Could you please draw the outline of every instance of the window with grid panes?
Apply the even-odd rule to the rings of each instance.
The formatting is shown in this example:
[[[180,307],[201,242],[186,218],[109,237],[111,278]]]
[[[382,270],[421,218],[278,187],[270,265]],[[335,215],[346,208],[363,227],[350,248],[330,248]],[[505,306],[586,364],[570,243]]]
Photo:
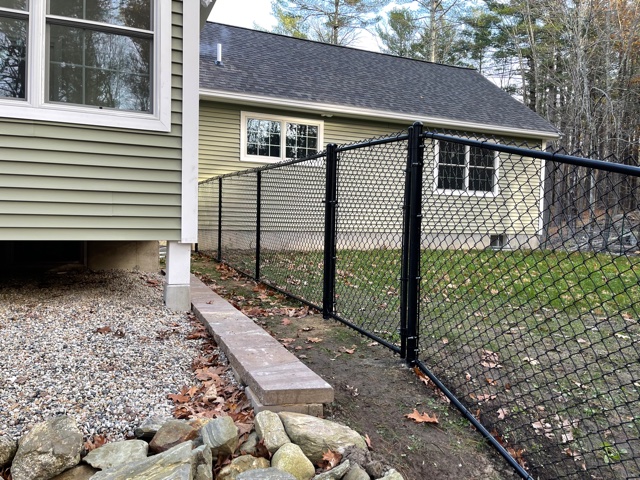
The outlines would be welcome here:
[[[497,188],[497,163],[498,159],[497,152],[482,148],[444,141],[439,141],[438,147],[436,175],[437,179],[436,188],[439,190],[455,192],[470,192],[495,193]]]
[[[243,149],[242,160],[253,161],[274,162],[289,159],[303,158],[317,153],[322,141],[322,122],[316,122],[308,120],[258,114],[242,113],[242,127]]]

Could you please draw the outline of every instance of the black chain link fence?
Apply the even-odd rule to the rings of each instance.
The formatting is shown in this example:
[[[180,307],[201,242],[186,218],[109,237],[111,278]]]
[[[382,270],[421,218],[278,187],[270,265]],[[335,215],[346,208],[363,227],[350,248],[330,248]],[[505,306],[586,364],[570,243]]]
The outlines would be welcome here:
[[[506,138],[479,138],[458,132],[422,131],[418,124],[405,132],[352,145],[332,146],[317,156],[208,180],[200,184],[200,251],[211,251],[216,258],[323,311],[325,318],[335,318],[374,338],[422,369],[524,478],[640,478],[640,284],[640,215],[638,208],[640,168],[547,151]]]

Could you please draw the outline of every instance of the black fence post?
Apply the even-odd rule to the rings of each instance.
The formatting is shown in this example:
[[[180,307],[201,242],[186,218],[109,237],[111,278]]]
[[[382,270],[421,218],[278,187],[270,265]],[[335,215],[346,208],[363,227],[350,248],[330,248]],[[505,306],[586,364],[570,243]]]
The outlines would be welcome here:
[[[261,171],[257,171],[256,190],[256,236],[255,259],[255,280],[259,282],[260,276],[260,253],[261,245],[260,246],[261,229]]]
[[[410,186],[409,219],[407,231],[408,241],[407,269],[406,314],[406,362],[410,365],[414,365],[418,357],[419,313],[420,292],[421,232],[422,210],[422,180],[424,156],[424,149],[422,135],[422,123],[416,122],[409,130],[408,161],[410,168]]]
[[[323,297],[323,318],[328,319],[334,314],[335,286],[336,248],[336,218],[337,196],[337,144],[328,144],[326,151],[326,169],[325,202],[325,217],[324,226],[325,230],[324,247]]]
[[[409,253],[409,243],[410,236],[409,232],[410,218],[411,186],[411,169],[412,160],[410,152],[413,127],[409,127],[409,138],[407,142],[407,159],[405,173],[405,186],[403,206],[402,240],[401,261],[400,288],[400,337],[401,341],[400,350],[400,357],[405,360],[407,356],[407,304]]]
[[[222,261],[222,200],[223,196],[222,193],[223,179],[220,177],[218,180],[219,187],[218,196],[218,244],[217,261],[220,262]]]

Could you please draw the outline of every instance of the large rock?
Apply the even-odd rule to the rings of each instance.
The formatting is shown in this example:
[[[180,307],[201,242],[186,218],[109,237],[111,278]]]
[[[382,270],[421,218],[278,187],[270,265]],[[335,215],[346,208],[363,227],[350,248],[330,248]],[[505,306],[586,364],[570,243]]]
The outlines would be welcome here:
[[[381,480],[404,480],[402,475],[394,469],[390,469],[384,476],[379,479]]]
[[[314,466],[298,445],[291,443],[286,443],[276,451],[271,460],[271,466],[291,474],[298,480],[310,480],[315,474],[315,470]]]
[[[100,471],[88,465],[82,464],[67,470],[53,478],[52,480],[89,480],[93,475]]]
[[[82,446],[82,434],[78,428],[75,420],[67,416],[59,416],[35,425],[27,434],[20,439],[18,448],[11,467],[12,480],[48,480],[79,463]]]
[[[275,468],[265,468],[267,469],[250,470],[245,472],[238,475],[236,480],[296,480],[296,477],[288,473]]]
[[[185,421],[183,420],[169,420],[162,425],[149,444],[150,451],[157,453],[166,451],[186,441],[195,439],[198,435],[198,430]]]
[[[193,442],[188,441],[161,453],[136,462],[129,463],[98,472],[90,480],[121,480],[125,479],[146,480],[193,480],[193,463],[194,457],[192,453]]]
[[[0,436],[0,469],[10,464],[16,453],[18,445],[18,442],[10,437],[6,436]]]
[[[212,456],[210,447],[206,445],[202,445],[192,451],[193,462],[195,470],[194,480],[213,480],[213,471]]]
[[[251,455],[243,455],[232,460],[231,464],[227,465],[218,473],[217,480],[237,480],[238,475],[249,470],[265,469],[270,467],[270,463],[267,459],[260,457],[254,457]]]
[[[259,440],[257,433],[253,430],[248,436],[245,442],[241,444],[238,450],[243,454],[253,455],[256,451]]]
[[[346,461],[340,464],[328,471],[322,473],[314,477],[313,476],[313,480],[339,480],[343,478],[349,471],[351,467],[349,460]],[[370,478],[367,475],[367,480]]]
[[[226,416],[216,418],[208,423],[201,429],[201,433],[204,444],[211,447],[211,452],[214,458],[221,456],[231,456],[234,452],[238,445],[239,437],[239,432],[231,417]]]
[[[343,425],[307,415],[290,412],[280,412],[279,415],[284,425],[287,434],[293,443],[297,444],[313,463],[317,463],[322,459],[323,453],[329,450],[341,453],[351,445],[366,451],[367,445],[363,438],[355,431]]]
[[[287,443],[290,443],[290,440],[286,433],[284,426],[277,413],[266,410],[258,413],[255,417],[255,429],[259,439],[261,439],[269,452],[273,454],[275,452],[282,446]]]
[[[146,418],[140,426],[134,429],[134,434],[137,438],[148,439],[152,439],[160,428],[168,421],[172,419],[171,418],[159,416],[152,416],[147,418]]]
[[[347,473],[342,480],[370,480],[371,477],[366,472],[360,465],[356,464],[351,464],[350,470]]]
[[[146,458],[148,451],[148,444],[142,440],[131,440],[109,443],[91,451],[85,456],[83,460],[90,465],[95,468],[103,470],[121,465],[125,463],[135,462]]]

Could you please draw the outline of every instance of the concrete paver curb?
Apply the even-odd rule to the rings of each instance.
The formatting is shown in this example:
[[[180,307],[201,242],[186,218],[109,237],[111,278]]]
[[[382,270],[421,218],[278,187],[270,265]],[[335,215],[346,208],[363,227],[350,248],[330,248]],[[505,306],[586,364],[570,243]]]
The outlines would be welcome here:
[[[219,296],[192,274],[191,276],[191,294],[192,310],[196,316],[210,331],[218,345],[228,358],[231,366],[240,382],[247,386],[247,394],[256,410],[289,411],[312,414],[318,416],[322,416],[322,404],[332,402],[334,398],[333,388],[260,327],[256,323]]]

